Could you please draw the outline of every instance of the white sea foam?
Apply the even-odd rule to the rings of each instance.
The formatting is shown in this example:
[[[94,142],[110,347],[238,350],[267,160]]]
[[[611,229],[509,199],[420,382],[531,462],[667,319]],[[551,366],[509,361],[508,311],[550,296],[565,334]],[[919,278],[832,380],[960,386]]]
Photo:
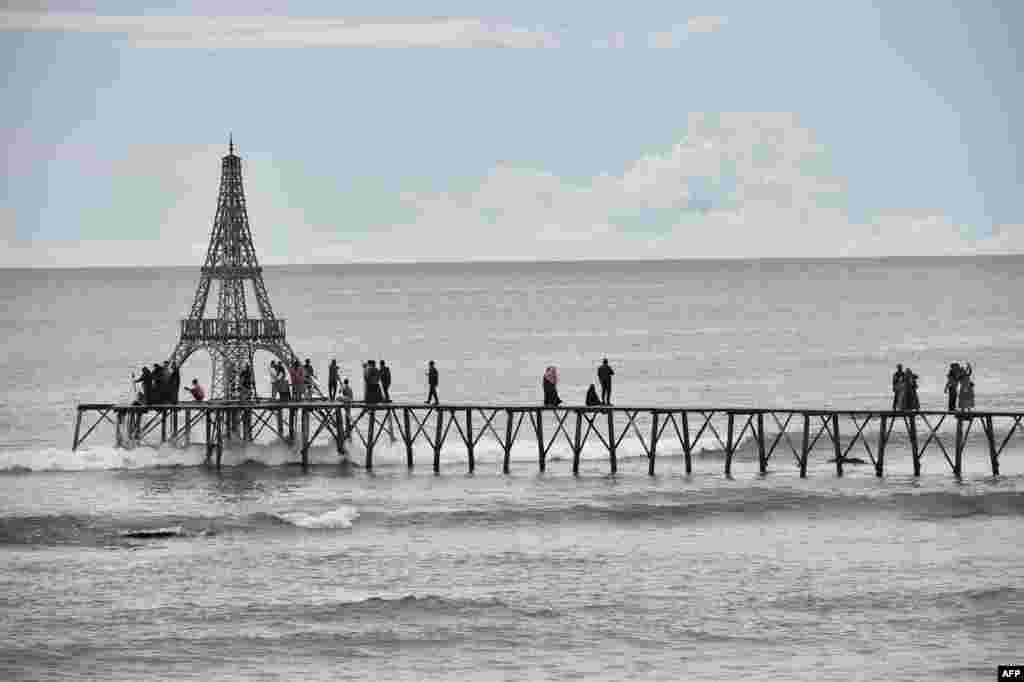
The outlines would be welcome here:
[[[318,514],[313,514],[301,511],[275,513],[275,517],[289,524],[299,527],[313,529],[351,528],[353,522],[359,515],[358,510],[353,506],[342,505],[335,509]]]

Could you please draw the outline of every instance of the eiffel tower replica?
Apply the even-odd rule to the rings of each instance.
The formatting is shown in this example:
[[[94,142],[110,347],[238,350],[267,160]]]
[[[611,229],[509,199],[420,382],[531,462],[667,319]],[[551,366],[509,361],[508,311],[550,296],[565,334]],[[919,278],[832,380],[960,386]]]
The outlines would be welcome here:
[[[206,258],[188,318],[181,321],[181,337],[169,361],[171,366],[179,367],[197,350],[209,351],[213,369],[209,393],[210,399],[237,400],[244,398],[241,383],[241,369],[247,365],[252,368],[255,350],[264,350],[289,365],[297,358],[285,338],[285,320],[276,317],[271,306],[253,244],[242,181],[241,158],[234,153],[233,139],[229,139],[229,154],[223,157],[218,202]],[[246,297],[246,283],[251,283],[258,315],[250,317]],[[215,317],[207,317],[207,306],[211,290],[215,288],[217,305]]]

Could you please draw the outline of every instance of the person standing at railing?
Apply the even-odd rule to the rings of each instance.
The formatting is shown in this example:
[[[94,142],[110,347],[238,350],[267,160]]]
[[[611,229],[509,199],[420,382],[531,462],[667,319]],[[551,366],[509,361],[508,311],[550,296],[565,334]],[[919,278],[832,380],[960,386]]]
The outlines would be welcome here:
[[[315,372],[310,359],[307,358],[302,368],[303,374],[303,383],[302,381],[303,395],[304,399],[308,400],[312,399],[312,391],[315,379]]]
[[[302,366],[296,358],[293,362],[289,372],[291,385],[291,395],[293,400],[301,400],[304,394],[305,374]]]
[[[380,381],[383,393],[383,402],[387,403],[391,402],[389,390],[392,378],[390,368],[386,366],[385,361],[381,358],[379,371],[380,375]]]

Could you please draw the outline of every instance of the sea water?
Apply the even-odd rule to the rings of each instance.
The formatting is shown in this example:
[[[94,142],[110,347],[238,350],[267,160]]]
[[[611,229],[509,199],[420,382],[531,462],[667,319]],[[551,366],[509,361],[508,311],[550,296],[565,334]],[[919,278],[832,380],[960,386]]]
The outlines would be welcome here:
[[[1017,530],[1024,514],[1023,437],[1014,434],[992,479],[984,446],[973,435],[961,481],[932,447],[916,480],[904,449],[887,452],[887,476],[876,480],[870,467],[848,466],[842,480],[817,449],[803,481],[788,451],[780,449],[763,479],[747,451],[725,478],[720,448],[704,442],[687,477],[678,446],[659,445],[658,475],[650,478],[640,445],[628,437],[614,478],[598,446],[587,449],[579,478],[571,475],[571,453],[558,449],[541,476],[531,442],[514,451],[511,475],[500,474],[500,447],[481,440],[475,475],[467,475],[464,448],[446,448],[439,477],[431,473],[429,452],[417,450],[417,468],[406,470],[403,450],[382,440],[372,475],[321,445],[308,472],[293,465],[298,455],[279,442],[226,450],[221,473],[202,468],[202,447],[114,449],[109,430],[96,432],[78,452],[69,451],[76,403],[126,400],[140,366],[167,359],[195,291],[198,269],[0,270],[4,392],[0,395],[0,668],[4,679],[434,679],[451,678],[708,679],[992,679],[998,663],[1018,662],[1024,626],[1024,555]],[[288,320],[288,341],[323,374],[334,357],[360,392],[359,364],[383,357],[393,369],[395,401],[424,401],[426,361],[436,360],[443,402],[539,403],[543,368],[558,365],[563,400],[579,403],[604,356],[616,370],[613,399],[623,405],[887,408],[891,375],[897,361],[918,373],[923,408],[941,409],[947,364],[972,362],[979,409],[1024,410],[1024,304],[1018,294],[1024,258],[985,259],[350,266],[265,269],[274,313]],[[209,360],[195,355],[183,369],[184,380],[209,378]],[[266,358],[257,357],[258,390],[267,392]]]

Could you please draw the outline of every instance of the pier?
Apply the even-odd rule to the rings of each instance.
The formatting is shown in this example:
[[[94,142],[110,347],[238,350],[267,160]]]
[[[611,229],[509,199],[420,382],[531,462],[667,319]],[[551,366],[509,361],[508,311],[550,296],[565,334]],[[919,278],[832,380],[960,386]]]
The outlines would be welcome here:
[[[206,464],[220,468],[225,445],[270,439],[287,443],[297,452],[297,463],[308,467],[310,449],[316,444],[333,445],[340,457],[348,456],[350,443],[362,445],[365,470],[372,470],[382,437],[404,446],[405,465],[414,469],[416,445],[426,445],[432,455],[432,471],[440,474],[442,450],[453,447],[465,453],[467,472],[475,472],[477,448],[484,439],[497,443],[503,453],[502,472],[511,473],[511,452],[516,443],[531,442],[537,451],[537,471],[546,472],[552,452],[572,453],[572,473],[579,474],[581,454],[587,443],[606,454],[609,474],[619,471],[618,453],[625,439],[634,437],[647,460],[647,474],[656,475],[658,457],[682,455],[687,475],[692,473],[694,455],[702,438],[708,438],[724,456],[724,474],[731,475],[734,458],[744,443],[755,449],[760,474],[768,474],[770,464],[781,459],[805,477],[812,454],[824,450],[838,477],[844,475],[844,465],[869,461],[880,478],[895,455],[902,455],[911,472],[919,477],[924,457],[941,458],[956,477],[963,475],[965,454],[972,431],[981,437],[992,475],[999,475],[999,458],[1015,434],[1024,435],[1024,412],[964,412],[754,408],[686,408],[622,406],[538,406],[534,405],[369,403],[316,400],[299,402],[240,401],[193,402],[168,405],[82,404],[77,409],[72,447],[75,451],[100,431],[113,431],[113,444],[118,448],[204,443]]]

